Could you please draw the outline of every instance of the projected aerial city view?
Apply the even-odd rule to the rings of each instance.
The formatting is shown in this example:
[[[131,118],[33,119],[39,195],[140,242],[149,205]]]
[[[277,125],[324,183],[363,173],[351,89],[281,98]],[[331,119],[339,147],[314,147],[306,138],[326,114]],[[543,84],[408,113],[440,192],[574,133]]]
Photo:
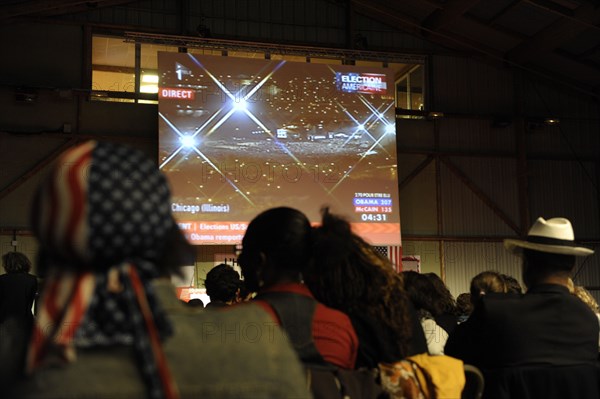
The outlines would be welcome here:
[[[321,207],[326,206],[351,220],[356,231],[375,245],[400,245],[400,233],[393,76],[384,68],[302,63],[282,61],[171,53],[159,53],[159,165],[169,179],[173,196],[172,211],[190,241],[196,244],[219,244],[240,242],[248,222],[261,211],[276,206],[289,206],[301,209],[314,223],[319,221]]]

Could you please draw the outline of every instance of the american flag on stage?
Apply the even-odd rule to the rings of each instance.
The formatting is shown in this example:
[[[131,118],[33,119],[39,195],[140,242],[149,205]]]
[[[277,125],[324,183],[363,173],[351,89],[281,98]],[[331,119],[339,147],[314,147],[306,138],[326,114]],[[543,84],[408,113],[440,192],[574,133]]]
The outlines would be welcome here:
[[[383,256],[390,260],[392,264],[397,272],[402,272],[403,268],[402,267],[402,246],[374,246],[374,249]]]

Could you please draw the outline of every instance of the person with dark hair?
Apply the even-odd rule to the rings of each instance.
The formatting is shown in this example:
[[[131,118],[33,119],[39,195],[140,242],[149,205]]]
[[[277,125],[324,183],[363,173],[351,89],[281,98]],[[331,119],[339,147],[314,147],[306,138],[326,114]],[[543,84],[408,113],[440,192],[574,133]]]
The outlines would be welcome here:
[[[484,271],[473,277],[470,284],[470,298],[473,305],[474,305],[485,295],[491,293],[506,293],[508,292],[506,281],[499,272],[492,271]]]
[[[379,362],[392,363],[408,356],[427,352],[426,341],[415,310],[404,288],[402,276],[393,270],[392,265],[361,237],[352,232],[349,222],[338,216],[331,214],[326,207],[322,212],[322,223],[314,229],[313,261],[305,273],[305,282],[317,299],[326,305],[348,314],[357,333],[359,344],[356,367],[376,368]]]
[[[241,284],[239,293],[238,298],[238,302],[245,302],[250,301],[253,297],[255,293],[254,292],[249,290],[244,280],[241,280]]]
[[[562,218],[544,219],[540,217],[530,229],[526,240],[505,239],[505,248],[522,256],[523,280],[528,289],[524,295],[486,294],[478,302],[470,318],[458,326],[447,342],[445,352],[484,369],[543,364],[561,366],[584,364],[596,364],[598,355],[598,340],[599,326],[596,316],[585,304],[569,293],[568,280],[574,268],[576,256],[588,256],[594,251],[579,246],[575,243],[573,229],[569,220]]]
[[[10,317],[23,322],[25,326],[31,326],[33,319],[32,307],[36,296],[38,287],[37,278],[29,273],[31,269],[31,262],[26,255],[20,252],[8,252],[2,256],[2,266],[7,273],[0,275],[0,325]]]
[[[250,339],[241,338],[240,326],[266,326],[273,321],[258,305],[224,312],[196,312],[178,299],[169,275],[178,272],[181,262],[188,262],[193,251],[172,217],[168,183],[153,161],[137,150],[117,144],[87,141],[64,152],[39,188],[33,204],[32,229],[38,241],[45,279],[38,314],[26,357],[26,376],[13,387],[2,386],[2,394],[9,398],[143,398],[216,398],[265,397],[310,398],[302,368],[283,333],[275,327]]]
[[[204,302],[199,298],[193,298],[186,302],[187,306],[189,306],[193,308],[205,308]]]
[[[507,287],[507,293],[513,293],[522,294],[523,292],[521,285],[518,280],[514,277],[510,275],[505,274],[501,274],[501,275],[504,280]]]
[[[240,291],[241,284],[241,280],[237,271],[227,264],[222,263],[212,268],[207,274],[205,282],[206,292],[210,298],[210,302],[206,306],[207,309],[214,309],[229,306],[237,302]]]
[[[440,313],[434,316],[435,322],[449,334],[451,333],[458,323],[458,313],[455,300],[453,296],[443,280],[435,273],[423,273],[428,278],[429,278],[435,288],[435,300],[440,308]]]
[[[6,273],[30,273],[32,265],[28,257],[24,253],[14,251],[5,253],[2,257],[2,266]]]
[[[438,290],[430,278],[425,275],[415,271],[406,271],[402,273],[403,275],[405,288],[411,301],[417,310],[420,322],[425,335],[429,354],[434,355],[444,354],[444,346],[448,337],[448,332],[436,322],[436,317],[442,315],[444,310],[442,301],[438,301]]]
[[[467,320],[471,313],[473,309],[473,305],[471,301],[471,294],[466,292],[458,295],[456,299],[457,308],[458,312],[458,323],[461,323]]]
[[[259,303],[288,332],[302,362],[322,361],[350,370],[355,366],[358,344],[356,333],[347,315],[316,301],[310,290],[303,282],[303,274],[311,260],[312,238],[312,227],[306,216],[298,210],[287,207],[276,207],[263,212],[254,218],[249,224],[242,241],[242,251],[238,258],[248,290],[258,292],[252,303]],[[312,337],[313,344],[304,347],[305,342],[299,342],[294,338],[307,327],[308,340]]]
[[[0,275],[0,387],[6,387],[10,384],[19,376],[19,372],[24,366],[24,357],[28,338],[34,322],[34,316],[32,312],[32,307],[36,297],[38,288],[37,278],[29,273],[31,269],[31,262],[26,255],[20,252],[8,252],[2,256],[2,266],[7,273]]]

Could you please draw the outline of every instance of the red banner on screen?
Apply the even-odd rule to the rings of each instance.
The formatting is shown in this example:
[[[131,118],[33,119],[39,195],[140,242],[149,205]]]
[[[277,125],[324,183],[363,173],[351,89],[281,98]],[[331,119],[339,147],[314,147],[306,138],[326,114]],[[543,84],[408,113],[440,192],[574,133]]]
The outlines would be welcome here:
[[[159,98],[164,99],[190,100],[190,101],[195,99],[195,90],[176,88],[159,88]]]

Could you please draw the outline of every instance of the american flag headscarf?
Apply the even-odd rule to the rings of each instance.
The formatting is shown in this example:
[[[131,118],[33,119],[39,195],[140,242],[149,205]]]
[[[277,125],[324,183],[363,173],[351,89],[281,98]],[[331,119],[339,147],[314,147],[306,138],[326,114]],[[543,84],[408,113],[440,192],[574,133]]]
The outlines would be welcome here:
[[[159,273],[156,263],[168,234],[176,227],[170,211],[170,193],[166,180],[153,163],[139,151],[121,145],[89,141],[65,151],[37,192],[32,211],[32,226],[40,247],[40,272],[46,276],[27,358],[27,371],[32,372],[55,354],[65,361],[76,361],[76,347],[93,347],[115,345],[129,345],[134,347],[141,373],[144,377],[150,398],[178,398],[178,393],[161,347],[161,340],[171,334],[171,327],[157,301],[149,283]]]

